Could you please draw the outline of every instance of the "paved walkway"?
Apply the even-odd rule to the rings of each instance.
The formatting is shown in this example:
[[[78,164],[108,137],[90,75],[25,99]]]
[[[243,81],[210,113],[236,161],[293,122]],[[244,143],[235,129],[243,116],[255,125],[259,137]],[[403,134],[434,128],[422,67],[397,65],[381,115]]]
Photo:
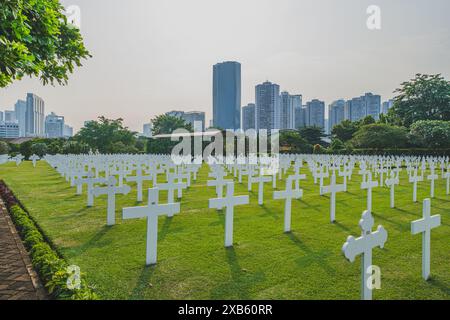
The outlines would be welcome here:
[[[46,294],[36,274],[31,267],[31,262],[24,246],[9,216],[3,203],[0,198],[0,300],[41,300],[46,299]]]

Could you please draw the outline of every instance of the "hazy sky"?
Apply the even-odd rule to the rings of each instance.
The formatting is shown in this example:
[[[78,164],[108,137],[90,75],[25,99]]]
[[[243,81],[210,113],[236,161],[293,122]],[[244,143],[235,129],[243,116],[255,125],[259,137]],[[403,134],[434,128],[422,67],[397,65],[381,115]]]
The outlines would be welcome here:
[[[254,101],[254,86],[266,80],[278,83],[282,89],[297,94],[303,94],[304,102],[314,98],[325,100],[327,104],[339,98],[347,99],[371,91],[382,95],[383,100],[390,98],[400,83],[413,77],[415,73],[441,73],[450,79],[450,0],[442,0],[192,0],[62,0],[64,5],[78,5],[81,9],[81,28],[87,47],[94,56],[72,75],[68,87],[42,87],[38,80],[25,79],[5,89],[0,89],[0,109],[11,109],[17,99],[25,97],[26,92],[33,92],[45,99],[47,113],[53,111],[66,117],[66,121],[77,129],[87,120],[103,115],[111,118],[122,117],[131,129],[142,131],[142,125],[154,116],[174,109],[206,111],[208,120],[212,112],[212,64],[227,60],[242,62],[242,105]],[[366,27],[367,7],[373,3],[381,7],[382,27],[381,31],[371,31]]]

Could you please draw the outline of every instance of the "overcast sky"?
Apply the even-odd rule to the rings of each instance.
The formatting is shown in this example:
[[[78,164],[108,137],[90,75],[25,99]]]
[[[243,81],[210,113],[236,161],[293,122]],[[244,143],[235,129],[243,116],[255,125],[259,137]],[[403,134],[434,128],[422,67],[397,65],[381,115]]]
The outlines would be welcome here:
[[[339,98],[347,99],[371,91],[382,95],[383,100],[391,98],[393,90],[402,82],[413,77],[415,73],[441,73],[450,79],[450,0],[440,0],[206,0],[62,0],[64,5],[78,5],[81,9],[81,28],[87,47],[94,56],[71,76],[69,85],[65,87],[42,87],[38,80],[25,79],[5,89],[0,89],[0,109],[11,109],[18,98],[24,98],[27,92],[33,92],[45,99],[47,113],[53,111],[66,117],[68,123],[79,129],[85,120],[94,119],[101,115],[113,118],[122,117],[131,129],[141,131],[142,125],[156,115],[175,109],[206,111],[208,120],[212,112],[212,64],[227,60],[242,62],[242,105],[254,101],[254,86],[266,80],[278,83],[282,90],[304,95],[304,102],[314,98],[325,100],[326,105]],[[367,7],[373,3],[381,8],[382,30],[372,31],[366,27]]]

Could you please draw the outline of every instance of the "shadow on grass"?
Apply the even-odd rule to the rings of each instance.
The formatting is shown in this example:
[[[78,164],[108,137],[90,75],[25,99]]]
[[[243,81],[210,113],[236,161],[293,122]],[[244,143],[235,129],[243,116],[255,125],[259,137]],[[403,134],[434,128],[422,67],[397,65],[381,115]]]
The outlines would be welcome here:
[[[161,231],[159,231],[158,239],[160,240],[164,240],[166,237],[168,233],[173,220],[173,217],[166,217],[165,221],[164,219],[164,225],[163,223]]]
[[[336,226],[340,229],[344,231],[349,233],[350,234],[354,231],[340,223],[341,222],[336,221],[332,224]]]
[[[437,279],[433,278],[431,278],[428,282],[430,285],[438,289],[444,293],[444,294],[449,295],[450,295],[450,286]]]
[[[107,226],[103,226],[97,233],[86,242],[84,243],[80,246],[72,249],[74,251],[78,252],[78,254],[82,254],[89,249],[95,247],[103,247],[109,245],[109,243],[101,244],[100,240],[108,233],[111,228],[111,227]]]
[[[279,216],[271,210],[268,208],[263,204],[264,205],[259,206],[260,208],[264,210],[265,213],[264,213],[259,216],[271,216],[275,220],[279,220]]]
[[[384,221],[390,224],[395,226],[398,230],[402,232],[406,232],[410,230],[410,225],[407,223],[400,223],[381,215],[374,212],[372,212],[373,217],[376,219]]]
[[[255,286],[256,284],[265,280],[265,276],[262,272],[252,273],[246,270],[241,268],[235,250],[232,246],[231,248],[226,248],[226,255],[229,266],[230,267],[231,279],[229,282],[223,283],[217,287],[214,288],[211,294],[212,299],[223,299],[224,296],[229,297],[237,298],[239,300],[249,300],[252,298],[250,292],[251,287]]]
[[[306,253],[306,256],[296,259],[297,264],[301,267],[304,268],[315,264],[321,267],[323,270],[332,275],[336,273],[336,270],[329,265],[326,260],[332,254],[328,250],[314,251],[312,250],[298,238],[295,234],[291,233],[287,233],[288,238],[299,248]]]
[[[139,275],[137,283],[131,294],[130,299],[131,300],[142,300],[144,296],[146,290],[150,287],[151,283],[150,281],[156,269],[156,266],[145,266],[142,270],[140,275]]]

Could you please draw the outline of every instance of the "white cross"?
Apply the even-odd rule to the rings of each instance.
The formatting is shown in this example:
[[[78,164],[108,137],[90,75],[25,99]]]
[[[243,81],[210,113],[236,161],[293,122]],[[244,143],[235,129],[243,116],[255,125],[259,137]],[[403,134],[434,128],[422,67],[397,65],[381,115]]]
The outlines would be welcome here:
[[[450,166],[447,170],[448,171],[444,174],[444,178],[446,179],[446,195],[450,195]]]
[[[137,201],[142,203],[143,199],[143,182],[145,181],[149,181],[153,179],[153,176],[151,175],[144,176],[142,172],[142,169],[140,165],[136,168],[136,175],[134,176],[129,176],[125,178],[127,182],[136,182],[137,186]]]
[[[361,292],[363,300],[372,300],[372,288],[368,283],[372,274],[372,248],[379,247],[383,249],[389,235],[383,226],[379,226],[376,232],[371,232],[374,225],[374,220],[370,211],[365,211],[362,216],[362,218],[359,223],[362,233],[361,237],[355,239],[353,236],[349,236],[346,243],[343,246],[342,250],[345,256],[350,262],[354,262],[356,257],[361,254],[362,256],[362,287]]]
[[[423,278],[427,281],[430,275],[430,262],[431,234],[431,230],[440,226],[441,224],[441,216],[439,215],[431,216],[431,199],[425,199],[423,203],[423,218],[419,220],[412,222],[411,227],[411,231],[413,235],[418,235],[416,234],[422,233],[422,274]]]
[[[178,189],[180,187],[180,183],[175,183],[174,179],[170,174],[168,182],[163,184],[158,184],[157,187],[158,189],[163,190],[167,190],[168,192],[168,203],[174,203],[174,190]],[[181,184],[181,187],[185,186],[185,184]]]
[[[93,207],[94,203],[94,199],[92,191],[95,183],[106,183],[108,182],[106,178],[95,178],[95,176],[92,172],[88,172],[87,176],[77,179],[75,183],[77,184],[77,189],[81,184],[86,184],[87,186],[87,197],[88,195],[87,202],[87,206],[89,207]]]
[[[430,197],[433,198],[435,197],[435,180],[439,179],[439,177],[434,171],[434,167],[431,171],[431,173],[427,178],[427,180],[431,181],[430,184]]]
[[[258,203],[259,205],[263,205],[264,201],[264,183],[267,183],[272,181],[272,177],[268,176],[261,175],[257,177],[250,177],[249,175],[249,180],[251,184],[256,183],[258,183]]]
[[[316,177],[319,178],[320,186],[320,193],[321,197],[323,195],[322,191],[323,185],[323,181],[325,177],[326,179],[329,175],[328,172],[320,172],[315,174]]]
[[[40,157],[34,154],[28,159],[32,160],[33,167],[36,167],[36,162],[41,159],[40,158]]]
[[[344,186],[345,190],[343,191],[347,192],[347,180],[351,178],[352,172],[352,170],[350,168],[344,167],[343,171],[341,171],[339,172],[339,176],[344,177]]]
[[[303,190],[299,189],[292,189],[293,180],[288,178],[286,182],[286,191],[275,191],[273,194],[273,199],[278,200],[286,199],[285,205],[284,228],[284,232],[287,233],[291,231],[291,215],[292,199],[299,199],[303,197]]]
[[[106,187],[95,187],[92,191],[93,197],[97,197],[101,195],[108,195],[107,212],[107,226],[111,226],[115,225],[115,206],[116,194],[128,194],[132,189],[127,185],[116,187],[117,182],[116,177],[110,176],[108,180],[108,183]]]
[[[372,212],[372,189],[378,187],[378,181],[373,181],[372,178],[372,174],[369,170],[367,179],[366,181],[361,183],[361,189],[367,189],[367,210],[370,212]]]
[[[227,190],[225,198],[211,199],[209,201],[209,208],[222,209],[226,206],[225,227],[225,247],[233,247],[233,231],[234,209],[235,206],[249,204],[249,196],[234,196],[234,183],[227,183]]]
[[[232,180],[228,179],[223,179],[226,174],[224,175],[217,175],[216,178],[217,176],[216,180],[213,180],[207,181],[207,186],[211,186],[209,187],[215,186],[216,188],[216,193],[218,198],[222,198],[223,194],[223,187],[228,183],[232,182]]]
[[[289,176],[288,179],[290,179],[295,182],[295,190],[300,190],[300,180],[306,180],[306,176],[307,175],[303,174],[296,173],[296,174]]]
[[[153,265],[157,263],[157,251],[158,229],[158,217],[163,215],[172,216],[175,214],[180,212],[180,203],[163,204],[159,204],[159,189],[155,188],[148,190],[148,206],[139,207],[123,208],[123,220],[134,219],[147,218],[147,229],[146,252],[146,265]]]
[[[390,206],[391,208],[395,208],[395,186],[398,185],[399,185],[399,176],[394,173],[396,172],[392,171],[391,172],[390,177],[386,179],[385,184],[388,187],[390,187]]]
[[[418,182],[419,182],[423,181],[423,177],[417,174],[417,169],[415,169],[414,172],[414,176],[410,176],[409,181],[411,183],[413,183],[413,202],[417,202],[417,186]]]
[[[321,188],[321,194],[326,194],[330,193],[331,194],[330,201],[330,220],[333,224],[336,220],[335,216],[336,208],[336,193],[341,192],[345,192],[345,185],[341,184],[336,184],[336,176],[334,173],[331,178],[331,182],[329,186],[326,186]]]

